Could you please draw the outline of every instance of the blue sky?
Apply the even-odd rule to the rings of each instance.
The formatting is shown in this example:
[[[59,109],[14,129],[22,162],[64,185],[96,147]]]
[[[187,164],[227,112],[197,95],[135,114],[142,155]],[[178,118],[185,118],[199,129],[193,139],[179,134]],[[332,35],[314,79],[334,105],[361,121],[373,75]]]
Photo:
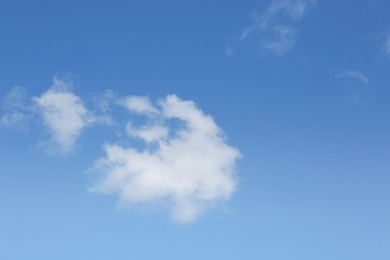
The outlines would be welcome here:
[[[390,159],[390,72],[390,3],[384,0],[364,1],[279,0],[251,1],[119,1],[33,1],[3,1],[0,10],[0,103],[0,259],[308,259],[389,259],[390,255]]]

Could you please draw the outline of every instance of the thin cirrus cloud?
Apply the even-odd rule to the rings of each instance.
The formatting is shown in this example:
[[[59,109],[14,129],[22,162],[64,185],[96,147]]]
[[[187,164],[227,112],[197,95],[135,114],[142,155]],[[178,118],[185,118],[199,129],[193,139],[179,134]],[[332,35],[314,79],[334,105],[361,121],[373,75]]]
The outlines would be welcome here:
[[[342,89],[344,93],[343,95],[344,99],[348,104],[352,105],[356,105],[360,106],[365,104],[365,100],[370,96],[370,92],[372,89],[372,85],[373,85],[371,81],[363,72],[355,70],[344,70],[335,75],[338,79],[342,80]]]
[[[247,43],[253,44],[262,51],[268,52],[278,56],[281,56],[294,47],[296,43],[299,30],[296,26],[296,22],[302,19],[309,9],[315,5],[316,1],[314,0],[273,0],[265,11],[254,16],[254,20],[251,25],[243,29],[238,42],[235,46],[229,46],[225,49],[228,56],[232,55],[237,48]]]
[[[148,97],[136,96],[116,97],[112,91],[107,91],[102,95],[95,99],[95,109],[88,109],[86,101],[72,92],[72,84],[54,77],[52,86],[40,95],[30,98],[19,88],[14,88],[3,101],[3,107],[8,111],[0,119],[8,126],[18,122],[19,119],[11,120],[13,114],[19,113],[24,117],[36,117],[41,119],[33,122],[41,122],[42,126],[48,130],[50,148],[55,147],[62,155],[71,152],[83,134],[93,130],[92,126],[113,127],[112,135],[121,123],[126,135],[114,136],[120,139],[116,142],[101,142],[106,155],[92,163],[93,179],[89,187],[89,191],[102,194],[118,195],[119,205],[164,205],[174,221],[181,223],[193,222],[207,210],[228,200],[237,188],[237,180],[235,174],[235,166],[240,153],[237,149],[227,144],[224,133],[211,116],[204,113],[193,101],[183,100],[175,95],[168,95],[153,104]],[[122,113],[117,113],[117,108],[127,111],[124,121]],[[112,114],[97,115],[97,110]]]
[[[388,58],[390,58],[390,32],[387,36],[384,46],[384,51]]]
[[[367,76],[363,73],[359,71],[353,70],[345,70],[341,72],[337,75],[340,78],[348,79],[352,79],[356,80],[361,83],[366,84],[370,83],[370,81]]]
[[[18,87],[14,87],[3,99],[1,105],[2,109],[6,111],[0,118],[0,126],[7,128],[13,128],[19,130],[27,130],[27,126],[28,122],[31,118],[30,114],[32,107],[28,105],[27,100],[27,94],[24,88]]]

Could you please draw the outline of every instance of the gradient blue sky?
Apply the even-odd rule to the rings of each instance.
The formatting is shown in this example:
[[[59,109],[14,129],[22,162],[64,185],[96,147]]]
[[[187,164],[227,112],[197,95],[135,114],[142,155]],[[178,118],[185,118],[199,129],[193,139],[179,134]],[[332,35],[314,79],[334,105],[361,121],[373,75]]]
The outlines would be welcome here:
[[[15,85],[24,88],[30,97],[39,96],[51,86],[54,77],[71,78],[75,83],[73,93],[87,100],[110,89],[120,96],[128,95],[149,96],[153,101],[173,93],[186,100],[192,100],[224,130],[228,144],[239,149],[242,155],[236,164],[237,189],[227,202],[206,212],[193,223],[179,224],[171,220],[166,210],[125,208],[118,207],[116,197],[88,192],[89,170],[93,162],[104,155],[103,143],[113,139],[110,127],[93,127],[84,131],[71,154],[52,154],[39,144],[47,139],[47,131],[38,116],[23,129],[3,126],[0,131],[0,259],[234,259],[301,260],[390,259],[390,72],[390,2],[384,0],[362,1],[296,1],[292,0],[256,1],[84,1],[4,1],[0,5],[0,96],[3,100]],[[2,116],[9,112],[3,105]]]

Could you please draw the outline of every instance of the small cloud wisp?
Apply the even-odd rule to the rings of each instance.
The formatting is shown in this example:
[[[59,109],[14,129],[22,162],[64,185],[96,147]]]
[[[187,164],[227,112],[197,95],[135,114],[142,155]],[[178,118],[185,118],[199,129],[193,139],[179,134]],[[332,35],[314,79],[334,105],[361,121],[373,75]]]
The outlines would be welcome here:
[[[386,39],[384,46],[384,51],[388,58],[390,58],[390,33],[389,33]]]
[[[262,13],[255,15],[252,25],[242,30],[241,35],[236,47],[232,46],[228,46],[226,49],[226,54],[230,57],[236,48],[246,42],[252,42],[262,50],[264,50],[278,56],[281,56],[294,47],[297,40],[298,30],[295,25],[298,20],[302,19],[305,14],[310,8],[316,4],[316,0],[273,0],[268,7],[267,10]]]
[[[370,81],[366,75],[359,71],[353,70],[347,70],[340,72],[337,76],[340,78],[348,78],[356,80],[360,82],[361,83],[366,84],[370,83]]]
[[[372,89],[373,83],[364,73],[356,70],[344,70],[335,75],[335,76],[343,82],[341,90],[344,92],[344,98],[346,102],[350,105],[361,106],[365,104],[365,100],[369,97],[370,91]]]
[[[23,130],[27,130],[27,125],[31,117],[30,112],[31,114],[32,107],[28,105],[27,100],[27,94],[24,88],[18,87],[14,87],[3,99],[1,105],[2,110],[7,111],[0,118],[0,126],[7,128],[11,128]]]

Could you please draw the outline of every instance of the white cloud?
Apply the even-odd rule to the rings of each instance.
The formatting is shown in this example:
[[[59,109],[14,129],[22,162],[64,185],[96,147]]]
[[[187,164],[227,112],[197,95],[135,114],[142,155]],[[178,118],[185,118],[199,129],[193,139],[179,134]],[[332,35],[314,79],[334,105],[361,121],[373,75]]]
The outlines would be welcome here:
[[[124,107],[125,107],[129,110],[137,113],[144,114],[150,114],[157,113],[157,109],[151,105],[151,104],[148,97],[138,96],[129,96],[125,98],[121,102]]]
[[[33,99],[37,106],[43,117],[44,123],[49,128],[52,143],[58,148],[61,153],[66,153],[72,150],[78,137],[83,129],[94,121],[90,114],[88,112],[80,98],[70,91],[71,84],[56,78],[53,81],[53,86],[39,97],[34,97]]]
[[[253,24],[242,31],[239,42],[237,46],[241,45],[246,42],[254,42],[259,48],[280,56],[284,54],[289,50],[294,47],[297,40],[298,30],[294,25],[295,22],[303,18],[304,14],[313,6],[315,5],[316,1],[312,0],[273,0],[265,12],[255,16]],[[236,48],[229,45],[226,49],[227,56],[230,56]]]
[[[1,108],[5,111],[0,118],[0,126],[26,131],[30,128],[31,123],[41,122],[41,120],[33,120],[37,114],[41,115],[46,128],[47,126],[50,136],[50,142],[45,142],[47,148],[57,152],[64,153],[70,152],[74,146],[77,139],[85,127],[95,124],[102,124],[109,125],[113,124],[113,120],[107,113],[108,107],[114,98],[111,91],[107,91],[99,98],[95,98],[95,112],[90,111],[85,107],[81,98],[72,93],[72,82],[55,77],[51,88],[37,97],[29,97],[24,89],[20,87],[14,87],[3,99],[1,103]]]
[[[15,126],[28,119],[31,123],[43,124],[50,137],[45,147],[64,154],[73,150],[80,136],[87,127],[102,123],[110,126],[112,135],[119,129],[126,131],[126,135],[116,135],[121,140],[104,145],[105,155],[96,161],[93,168],[99,172],[94,183],[90,187],[90,191],[117,195],[121,205],[153,205],[160,203],[168,208],[174,221],[185,223],[194,221],[208,209],[228,200],[236,189],[235,164],[240,155],[239,151],[226,143],[224,133],[210,116],[202,112],[193,101],[185,101],[174,95],[170,95],[152,104],[148,97],[136,96],[118,97],[110,90],[101,95],[92,96],[93,111],[87,108],[86,101],[72,92],[72,83],[55,77],[52,86],[46,91],[35,97],[28,97],[23,89],[15,88],[3,99],[1,106],[8,112],[0,117],[1,126]],[[111,115],[127,115],[127,118],[112,119]],[[117,113],[117,109],[126,109],[127,113]],[[39,115],[42,120],[30,120]]]
[[[359,81],[359,82],[364,84],[368,84],[370,81],[366,75],[359,71],[353,70],[347,70],[340,72],[338,75],[339,78],[348,78],[353,79]]]
[[[136,137],[142,139],[146,142],[149,143],[166,139],[168,135],[168,129],[165,127],[161,125],[143,126],[142,128],[138,129],[133,127],[131,122],[128,122],[126,127],[127,133],[130,136]]]
[[[135,106],[138,112],[145,112],[145,116],[152,111],[155,115],[148,124],[137,129],[128,123],[128,133],[146,142],[144,149],[114,144],[105,145],[106,156],[97,161],[94,168],[100,172],[99,178],[89,190],[95,192],[113,194],[117,194],[121,204],[129,205],[146,204],[161,201],[167,203],[174,221],[185,223],[193,221],[207,209],[219,202],[227,200],[236,189],[236,182],[234,176],[235,163],[239,155],[238,150],[226,144],[222,131],[210,116],[205,114],[191,101],[184,101],[174,95],[170,95],[158,103],[160,110],[151,105],[149,101],[140,103],[149,105]],[[178,120],[183,124],[175,124]],[[151,146],[147,144],[151,142],[155,144]]]

